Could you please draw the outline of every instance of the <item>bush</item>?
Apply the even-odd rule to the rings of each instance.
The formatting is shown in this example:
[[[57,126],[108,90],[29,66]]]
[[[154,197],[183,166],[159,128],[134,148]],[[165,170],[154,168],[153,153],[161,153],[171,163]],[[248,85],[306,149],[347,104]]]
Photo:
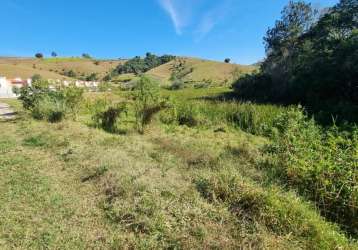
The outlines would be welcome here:
[[[48,121],[53,123],[62,121],[64,118],[67,111],[66,110],[64,99],[48,95],[46,95],[42,97],[43,98],[37,100],[35,105],[33,109],[31,110],[32,114],[32,116],[36,119],[45,119]]]
[[[185,88],[185,84],[183,80],[177,79],[175,79],[169,87],[168,89],[173,90],[179,90]]]
[[[160,88],[158,83],[148,77],[143,75],[137,83],[136,85],[134,97],[135,103],[135,113],[137,130],[141,133],[144,133],[145,126],[150,123],[154,115],[166,107],[166,103],[161,100],[159,92]]]
[[[105,111],[101,111],[93,115],[92,119],[94,122],[95,126],[99,127],[103,129],[108,132],[116,132],[117,128],[117,126],[116,125],[119,119],[122,114],[127,112],[127,108],[126,104],[119,104],[119,105],[108,107]]]
[[[32,86],[28,86],[21,88],[19,92],[20,96],[19,98],[22,102],[24,108],[30,111],[35,119],[45,119],[51,122],[58,122],[64,119],[68,115],[74,116],[78,113],[81,102],[82,102],[83,90],[76,87],[70,87],[62,89],[58,89],[52,90],[49,85],[47,81],[40,80],[33,83]]]
[[[341,131],[336,127],[329,129],[325,132],[311,120],[306,117],[302,110],[292,109],[281,114],[274,122],[274,129],[272,135],[272,143],[266,151],[272,156],[266,165],[270,170],[273,176],[278,177],[286,184],[297,189],[300,194],[315,202],[323,215],[328,218],[340,224],[351,233],[357,235],[358,224],[356,219],[358,214],[358,185],[357,181],[358,175],[357,167],[358,157],[358,128],[353,128],[351,132]]]
[[[178,104],[177,109],[177,120],[179,125],[185,125],[189,127],[194,127],[198,125],[199,125],[200,121],[199,115],[200,117],[200,112],[197,106],[190,103],[184,102],[186,103],[182,102]]]

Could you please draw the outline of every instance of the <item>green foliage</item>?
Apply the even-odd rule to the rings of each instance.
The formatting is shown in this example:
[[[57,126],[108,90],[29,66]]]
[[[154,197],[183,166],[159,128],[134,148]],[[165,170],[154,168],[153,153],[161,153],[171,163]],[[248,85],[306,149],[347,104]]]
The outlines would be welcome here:
[[[92,73],[86,77],[85,80],[88,81],[97,81],[99,79],[97,73]]]
[[[178,90],[184,88],[185,86],[184,78],[188,75],[192,73],[194,69],[193,68],[188,66],[186,61],[182,58],[175,58],[171,70],[172,73],[171,74],[170,80],[172,83],[169,89],[174,90]]]
[[[77,77],[77,73],[73,70],[72,69],[64,72],[63,71],[63,75],[73,78],[76,78]]]
[[[134,58],[129,60],[125,63],[123,65],[119,65],[115,70],[115,73],[118,74],[130,73],[139,74],[144,73],[153,68],[157,67],[170,61],[174,59],[176,57],[169,55],[159,56],[159,57],[150,53],[147,53],[145,58],[142,59],[142,58],[138,56]]]
[[[325,14],[317,18],[316,13],[309,4],[306,4],[302,1],[292,2],[283,10],[281,20],[277,21],[274,28],[269,29],[265,38],[267,57],[261,66],[261,72],[238,80],[233,86],[240,97],[247,99],[266,102],[295,103],[301,103],[310,107],[314,110],[328,110],[334,114],[339,114],[343,118],[354,122],[358,115],[358,110],[356,106],[358,102],[358,90],[356,83],[358,68],[358,39],[358,20],[357,16],[358,10],[358,5],[356,1],[342,0]],[[348,114],[333,108],[338,104],[353,107]]]
[[[35,56],[36,58],[41,59],[44,57],[42,53],[36,53]]]
[[[40,80],[33,83],[32,86],[27,86],[20,89],[19,93],[20,95],[19,100],[21,100],[24,108],[28,110],[32,113],[33,117],[37,119],[45,119],[51,122],[58,122],[64,119],[66,115],[70,115],[74,116],[78,113],[79,109],[82,99],[83,94],[83,90],[79,88],[75,87],[70,87],[62,89],[51,89],[47,81]]]
[[[269,135],[274,125],[274,121],[280,114],[286,110],[286,108],[272,105],[261,105],[249,103],[224,102],[197,101],[193,102],[178,100],[172,102],[168,109],[162,112],[160,116],[163,123],[168,124],[174,124],[185,125],[189,127],[194,127],[200,125],[219,125],[225,123],[228,125],[239,128],[243,131],[258,135]]]
[[[87,53],[83,53],[82,56],[83,58],[88,59],[92,59],[92,57]]]
[[[37,136],[31,136],[24,139],[23,144],[24,146],[33,147],[40,147],[47,146],[48,144],[46,138],[40,135],[35,135]]]
[[[117,132],[118,128],[117,127],[117,123],[123,113],[127,113],[127,105],[124,103],[120,104],[115,105],[117,106],[111,106],[107,108],[103,111],[96,112],[92,117],[92,119],[95,125],[96,126],[101,128],[108,132],[112,133]]]
[[[159,89],[160,91],[159,84],[150,78],[143,75],[137,83],[135,90],[134,97],[135,101],[134,105],[137,129],[140,133],[144,133],[145,126],[150,123],[154,115],[166,107],[165,103],[161,99]]]
[[[198,107],[198,106],[192,104],[187,102],[180,102],[177,107],[177,116],[176,118],[179,125],[185,125],[189,127],[194,127],[198,125],[199,125],[201,119],[200,118],[200,111]]]
[[[253,222],[254,225],[264,225],[268,231],[281,236],[292,235],[294,239],[300,242],[299,246],[303,248],[322,249],[333,249],[341,247],[349,248],[348,242],[336,227],[325,222],[316,214],[312,208],[291,194],[283,193],[275,188],[269,188],[263,189],[248,180],[236,175],[222,171],[222,172],[207,178],[198,178],[195,182],[197,188],[204,198],[215,204],[222,203],[226,204],[231,212],[237,216],[240,220]],[[256,227],[251,230],[257,230]]]
[[[266,151],[272,156],[266,165],[271,171],[273,175],[280,178],[286,184],[297,189],[302,195],[315,202],[324,216],[340,224],[351,233],[357,235],[357,230],[358,226],[356,218],[358,214],[358,185],[357,181],[358,175],[358,129],[354,128],[350,131],[340,131],[336,126],[324,132],[314,122],[306,117],[301,110],[292,109],[283,113],[276,118],[274,124],[274,128],[272,135],[272,143]]]
[[[39,74],[35,74],[31,77],[32,83],[36,83],[35,82],[43,80],[42,76]]]

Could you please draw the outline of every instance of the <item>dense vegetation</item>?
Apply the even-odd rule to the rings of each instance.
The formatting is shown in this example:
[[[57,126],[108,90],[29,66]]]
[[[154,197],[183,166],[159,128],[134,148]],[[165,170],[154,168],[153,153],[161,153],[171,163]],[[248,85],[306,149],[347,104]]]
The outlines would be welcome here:
[[[114,73],[121,74],[127,73],[131,73],[138,74],[147,72],[149,70],[159,66],[168,62],[169,62],[175,58],[175,56],[168,55],[158,56],[155,55],[150,53],[147,53],[144,59],[138,56],[134,58],[129,60],[122,65],[122,64],[117,67],[114,71]]]
[[[273,28],[269,29],[264,39],[266,46],[267,57],[261,65],[261,71],[256,74],[247,76],[234,84],[234,88],[240,97],[247,99],[264,102],[295,103],[301,103],[314,110],[327,110],[331,113],[339,115],[339,119],[345,118],[354,121],[358,119],[358,82],[358,2],[354,0],[341,0],[337,5],[320,13],[313,9],[311,5],[302,1],[292,2],[283,10],[282,17]]]
[[[72,116],[76,116],[82,99],[83,94],[84,90],[73,86],[65,88],[59,88],[55,89],[51,88],[49,83],[45,80],[38,78],[31,86],[27,86],[22,88],[18,90],[19,98],[22,102],[25,109],[30,111],[33,117],[37,119],[45,119],[51,122],[58,122],[63,120],[68,115]]]

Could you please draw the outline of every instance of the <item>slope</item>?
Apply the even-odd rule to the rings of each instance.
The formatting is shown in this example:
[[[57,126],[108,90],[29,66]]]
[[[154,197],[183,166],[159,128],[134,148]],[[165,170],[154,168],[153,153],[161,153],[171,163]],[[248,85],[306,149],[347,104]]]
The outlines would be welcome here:
[[[185,63],[186,67],[192,68],[192,72],[188,74],[183,78],[185,82],[193,83],[210,82],[216,85],[226,85],[232,81],[236,77],[243,74],[250,73],[258,68],[254,66],[239,65],[237,64],[232,64],[202,59],[185,57],[186,58],[182,58]],[[147,74],[167,84],[172,74],[172,69],[176,61],[172,61],[151,70]]]

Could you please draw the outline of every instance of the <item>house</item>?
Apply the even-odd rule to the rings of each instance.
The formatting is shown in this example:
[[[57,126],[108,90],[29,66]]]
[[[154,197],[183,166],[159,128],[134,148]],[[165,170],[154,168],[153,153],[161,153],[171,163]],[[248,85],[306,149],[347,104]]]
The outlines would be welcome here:
[[[31,86],[32,82],[31,79],[23,80],[20,78],[8,79],[5,77],[1,77],[0,75],[0,98],[16,98],[17,96],[14,92],[14,88],[21,88],[25,86]]]
[[[6,77],[0,77],[0,98],[12,98],[16,97],[13,91],[11,84],[7,81]]]

